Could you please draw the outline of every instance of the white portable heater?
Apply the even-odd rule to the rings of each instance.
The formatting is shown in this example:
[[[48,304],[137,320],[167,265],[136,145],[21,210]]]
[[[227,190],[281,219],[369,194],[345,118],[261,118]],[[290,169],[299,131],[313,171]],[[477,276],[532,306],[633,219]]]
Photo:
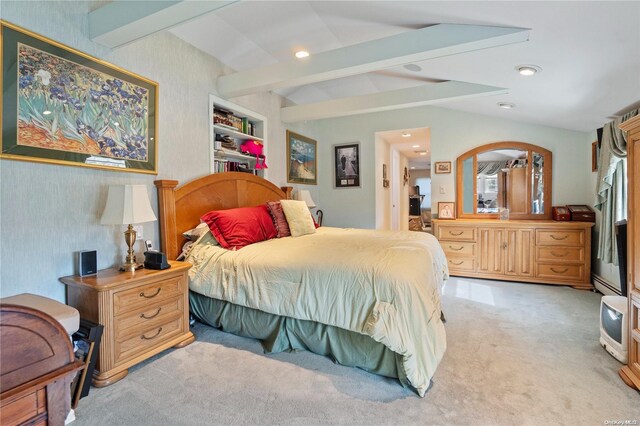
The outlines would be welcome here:
[[[624,364],[626,364],[628,359],[627,343],[628,337],[628,302],[626,297],[620,296],[603,296],[601,300],[600,315],[600,343],[611,355]]]

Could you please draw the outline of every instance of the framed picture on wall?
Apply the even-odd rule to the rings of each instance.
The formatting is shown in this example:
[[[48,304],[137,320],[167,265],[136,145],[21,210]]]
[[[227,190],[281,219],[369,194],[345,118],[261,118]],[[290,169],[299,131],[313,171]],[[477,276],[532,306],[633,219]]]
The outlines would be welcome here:
[[[360,173],[359,150],[359,143],[351,143],[353,144],[338,145],[334,146],[334,161],[335,187],[339,188],[360,187]]]
[[[1,158],[153,174],[157,174],[157,83],[59,43],[0,20],[2,63],[0,78],[2,89],[2,137]]]
[[[449,161],[445,162],[435,162],[434,169],[435,167],[435,173],[438,174],[447,174],[451,173],[451,164],[453,164]]]
[[[438,219],[455,219],[455,202],[438,202]]]
[[[286,131],[287,151],[287,182],[294,183],[317,185],[317,142],[312,139],[288,130]]]

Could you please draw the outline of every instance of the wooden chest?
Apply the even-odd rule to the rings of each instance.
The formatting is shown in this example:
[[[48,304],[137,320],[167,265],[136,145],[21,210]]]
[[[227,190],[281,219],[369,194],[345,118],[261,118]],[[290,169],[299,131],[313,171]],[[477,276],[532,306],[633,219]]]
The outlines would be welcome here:
[[[571,216],[571,220],[574,221],[592,222],[595,223],[595,212],[591,208],[586,205],[568,205],[567,207],[569,210]]]
[[[558,221],[570,221],[571,219],[571,215],[567,207],[565,206],[559,206],[555,207],[552,207],[552,216],[553,220]]]

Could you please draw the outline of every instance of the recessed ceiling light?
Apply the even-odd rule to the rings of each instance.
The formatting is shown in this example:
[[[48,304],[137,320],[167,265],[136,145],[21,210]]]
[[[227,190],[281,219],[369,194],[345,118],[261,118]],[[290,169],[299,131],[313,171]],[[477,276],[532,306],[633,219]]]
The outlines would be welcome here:
[[[296,58],[300,58],[298,59],[304,58],[309,56],[309,52],[308,52],[304,50],[302,50],[295,52],[295,54]]]
[[[403,132],[402,135],[402,137],[406,138],[411,136],[411,134],[407,132]]]
[[[426,156],[427,154],[426,150],[425,152],[421,152],[420,155],[422,156]]]
[[[501,108],[506,109],[510,109],[515,108],[515,104],[504,102],[500,102],[496,104]]]
[[[412,145],[412,148],[418,148],[421,146],[419,145]]]
[[[411,170],[415,169],[415,166],[411,166],[410,169],[413,169]]]
[[[42,114],[45,115],[50,115],[52,112],[48,110],[44,110]]]
[[[542,71],[542,70],[539,66],[533,65],[520,65],[515,68],[521,75],[526,76],[531,76]]]
[[[422,71],[422,67],[416,64],[405,64],[403,67],[407,70],[409,71],[416,72]]]

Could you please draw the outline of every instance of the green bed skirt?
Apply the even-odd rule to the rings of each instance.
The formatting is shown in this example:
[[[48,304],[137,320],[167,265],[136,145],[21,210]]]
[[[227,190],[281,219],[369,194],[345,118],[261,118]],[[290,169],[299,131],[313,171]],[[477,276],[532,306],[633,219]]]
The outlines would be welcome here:
[[[306,350],[328,357],[338,364],[362,369],[386,377],[397,378],[404,387],[408,388],[409,384],[402,366],[402,357],[385,346],[368,336],[336,327],[310,321],[275,315],[212,298],[190,291],[190,309],[195,318],[201,322],[230,333],[260,340],[266,354],[288,351]]]

